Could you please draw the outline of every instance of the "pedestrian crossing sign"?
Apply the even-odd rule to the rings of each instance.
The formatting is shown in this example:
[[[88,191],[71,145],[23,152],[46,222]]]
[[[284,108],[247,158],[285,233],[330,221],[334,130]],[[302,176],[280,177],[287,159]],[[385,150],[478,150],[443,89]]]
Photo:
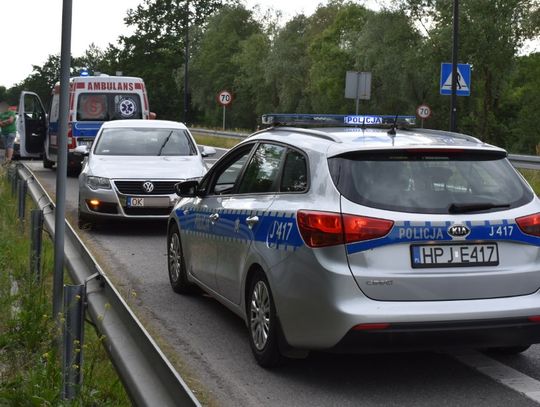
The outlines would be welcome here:
[[[470,96],[471,71],[470,64],[457,64],[457,79],[456,96]],[[442,63],[441,66],[440,89],[440,95],[451,95],[452,85],[452,63]]]

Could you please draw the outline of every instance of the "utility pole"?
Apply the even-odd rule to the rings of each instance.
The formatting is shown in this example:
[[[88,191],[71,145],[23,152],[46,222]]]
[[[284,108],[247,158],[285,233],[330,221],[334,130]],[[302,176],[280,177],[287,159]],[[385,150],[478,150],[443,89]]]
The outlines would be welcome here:
[[[457,132],[457,94],[458,72],[457,67],[458,61],[459,19],[459,0],[453,0],[453,38],[452,61],[452,73],[451,96],[451,110],[450,127],[450,131]]]
[[[63,0],[62,24],[61,47],[60,86],[59,117],[58,149],[56,179],[56,198],[55,221],[54,256],[53,293],[53,318],[59,321],[59,315],[61,311],[63,303],[64,255],[65,215],[66,186],[67,168],[67,141],[69,106],[71,47],[72,13],[72,0]]]
[[[186,125],[188,124],[189,108],[189,78],[188,76],[189,72],[188,68],[189,60],[189,22],[190,18],[189,1],[187,1],[186,5],[185,28],[185,37],[184,60],[184,116],[183,120]]]

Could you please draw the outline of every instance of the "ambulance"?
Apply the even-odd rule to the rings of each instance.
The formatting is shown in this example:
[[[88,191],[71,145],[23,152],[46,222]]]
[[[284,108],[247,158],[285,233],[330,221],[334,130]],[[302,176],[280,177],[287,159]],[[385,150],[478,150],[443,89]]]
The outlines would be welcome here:
[[[106,121],[122,119],[148,119],[150,115],[148,98],[144,82],[141,78],[118,76],[101,75],[97,76],[83,76],[70,78],[68,129],[68,173],[73,174],[80,172],[83,157],[75,152],[76,147],[84,145],[90,146],[102,124]],[[53,89],[47,127],[45,113],[41,102],[36,94],[29,92],[22,92],[19,107],[19,118],[18,128],[21,135],[21,157],[31,157],[42,156],[44,168],[52,168],[57,162],[59,123],[60,86],[58,82]]]

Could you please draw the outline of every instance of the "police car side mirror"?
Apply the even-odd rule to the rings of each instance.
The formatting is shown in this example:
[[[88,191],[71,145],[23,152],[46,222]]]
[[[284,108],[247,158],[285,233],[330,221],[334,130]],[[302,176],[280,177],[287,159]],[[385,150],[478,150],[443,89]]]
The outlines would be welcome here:
[[[198,192],[198,190],[199,182],[195,180],[187,180],[189,181],[185,181],[175,184],[174,189],[176,194],[180,197],[196,197]]]
[[[85,145],[79,145],[81,146],[77,146],[74,150],[74,154],[78,155],[87,156],[89,155],[89,150],[90,152],[89,146]]]
[[[203,146],[201,150],[201,153],[202,157],[207,157],[212,156],[216,154],[216,152],[215,148],[208,146]]]

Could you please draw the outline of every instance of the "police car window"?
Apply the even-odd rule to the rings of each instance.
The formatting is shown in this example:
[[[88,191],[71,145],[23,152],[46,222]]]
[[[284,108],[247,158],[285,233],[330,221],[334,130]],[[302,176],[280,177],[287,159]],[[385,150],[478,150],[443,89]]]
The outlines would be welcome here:
[[[507,160],[499,154],[493,154],[478,152],[432,153],[428,151],[416,153],[394,151],[374,153],[351,153],[329,159],[329,165],[333,181],[340,192],[348,199],[359,204],[376,208],[404,212],[448,214],[452,204],[459,205],[493,204],[508,208],[518,207],[530,201],[534,197]],[[494,212],[502,208],[491,208]]]
[[[138,119],[142,118],[142,112],[140,100],[140,96],[137,94],[93,93],[82,93],[78,95],[77,106],[77,121],[104,121],[122,119]]]
[[[305,156],[299,152],[294,150],[289,150],[286,155],[285,161],[282,174],[280,189],[281,192],[303,192],[307,190],[307,165]]]
[[[94,154],[99,155],[117,155],[140,156],[185,156],[197,154],[196,148],[189,137],[186,131],[181,129],[159,129],[137,128],[111,128],[104,129],[95,146]]]
[[[279,171],[283,154],[286,149],[285,147],[271,144],[261,144],[256,150],[247,167],[242,180],[238,188],[238,193],[261,193],[276,191],[276,181]]]
[[[243,149],[241,149],[231,161],[223,167],[217,170],[215,184],[209,193],[222,194],[227,194],[232,192],[236,182],[241,174],[242,170],[250,155],[253,146],[251,145]]]

